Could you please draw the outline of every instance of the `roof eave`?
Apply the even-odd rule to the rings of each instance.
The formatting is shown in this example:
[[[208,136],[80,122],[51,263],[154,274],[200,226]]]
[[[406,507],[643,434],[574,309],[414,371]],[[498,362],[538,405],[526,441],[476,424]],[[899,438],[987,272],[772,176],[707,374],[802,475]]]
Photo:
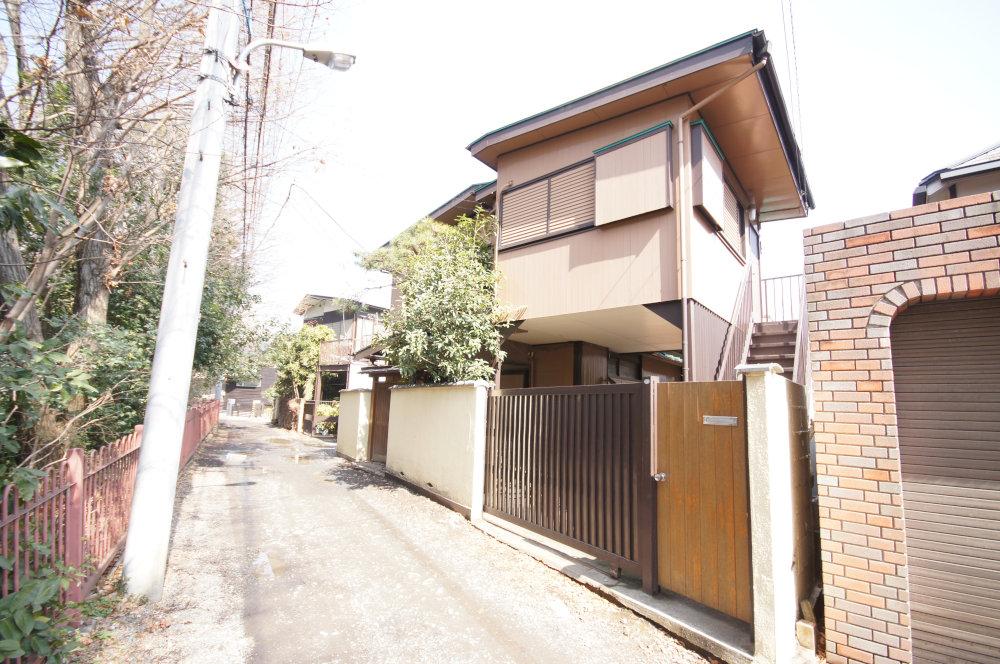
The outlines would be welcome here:
[[[767,64],[757,73],[775,124],[787,163],[803,203],[803,209],[815,209],[815,202],[806,175],[801,154],[781,91],[774,64],[768,53],[768,45],[763,33],[754,34],[755,46],[753,60],[755,64],[767,57]]]
[[[570,114],[575,115],[646,89],[672,81],[707,67],[755,52],[755,41],[758,35],[764,35],[760,31],[754,30],[747,32],[660,66],[565,103],[489,132],[469,144],[467,148],[476,158],[492,167],[497,166],[493,161],[481,159],[480,153],[490,146],[555,122],[560,115]]]

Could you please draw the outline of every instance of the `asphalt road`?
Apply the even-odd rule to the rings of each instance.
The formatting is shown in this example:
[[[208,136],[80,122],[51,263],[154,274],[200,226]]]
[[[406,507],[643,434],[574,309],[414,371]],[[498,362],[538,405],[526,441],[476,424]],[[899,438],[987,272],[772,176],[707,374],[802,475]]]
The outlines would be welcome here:
[[[112,617],[90,628],[99,644],[88,650],[88,661],[127,662],[700,662],[704,659],[652,624],[477,530],[460,516],[408,490],[338,459],[330,446],[250,420],[233,418],[203,447],[181,481],[164,600],[155,605],[125,605]]]

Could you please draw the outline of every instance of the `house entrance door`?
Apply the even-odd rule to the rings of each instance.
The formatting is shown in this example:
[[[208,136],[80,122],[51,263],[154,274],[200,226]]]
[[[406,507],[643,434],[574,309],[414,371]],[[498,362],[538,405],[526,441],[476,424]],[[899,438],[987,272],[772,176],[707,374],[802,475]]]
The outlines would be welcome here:
[[[385,463],[387,454],[387,443],[391,393],[390,388],[399,382],[399,378],[395,376],[378,377],[373,384],[372,395],[372,420],[370,429],[369,448],[369,460]]]
[[[744,392],[743,381],[718,381],[714,382],[663,382],[656,385],[655,471],[664,474],[657,486],[658,583],[662,589],[672,591],[745,622],[752,622],[748,471]]]

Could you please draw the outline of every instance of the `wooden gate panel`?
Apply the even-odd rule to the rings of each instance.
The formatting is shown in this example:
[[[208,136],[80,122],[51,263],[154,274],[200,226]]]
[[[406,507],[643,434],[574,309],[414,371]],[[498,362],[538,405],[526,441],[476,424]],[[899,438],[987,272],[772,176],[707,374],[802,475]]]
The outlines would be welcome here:
[[[387,454],[388,427],[391,398],[390,388],[398,382],[399,378],[395,376],[386,376],[384,381],[377,380],[373,383],[372,398],[372,418],[369,437],[369,459],[373,461],[385,462]]]
[[[740,380],[696,383],[659,383],[656,388],[656,472],[666,474],[657,491],[659,583],[661,587],[747,622],[752,620],[750,565],[749,508],[744,393]],[[735,426],[729,426],[727,420],[706,423],[705,416],[735,418]]]

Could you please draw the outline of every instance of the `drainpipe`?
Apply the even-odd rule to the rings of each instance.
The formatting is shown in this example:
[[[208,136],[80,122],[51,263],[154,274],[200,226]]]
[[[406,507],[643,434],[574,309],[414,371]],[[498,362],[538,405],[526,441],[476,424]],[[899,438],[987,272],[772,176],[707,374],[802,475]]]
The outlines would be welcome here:
[[[678,278],[679,292],[682,304],[682,337],[683,377],[684,381],[691,381],[691,371],[690,356],[691,342],[687,291],[688,287],[687,260],[689,252],[687,232],[687,224],[691,216],[688,209],[687,196],[690,184],[690,161],[687,156],[686,136],[686,125],[688,118],[737,84],[766,66],[769,58],[765,57],[741,74],[729,80],[720,88],[679,115],[675,123],[677,129],[679,166],[678,171],[677,211],[678,237]]]
[[[500,234],[499,219],[497,216],[494,227],[493,248],[493,269],[499,272],[498,262]],[[501,388],[502,368],[502,363],[499,358],[496,358],[495,363],[494,388],[499,390]],[[499,294],[496,292],[495,297]],[[498,284],[495,288],[499,288]]]

